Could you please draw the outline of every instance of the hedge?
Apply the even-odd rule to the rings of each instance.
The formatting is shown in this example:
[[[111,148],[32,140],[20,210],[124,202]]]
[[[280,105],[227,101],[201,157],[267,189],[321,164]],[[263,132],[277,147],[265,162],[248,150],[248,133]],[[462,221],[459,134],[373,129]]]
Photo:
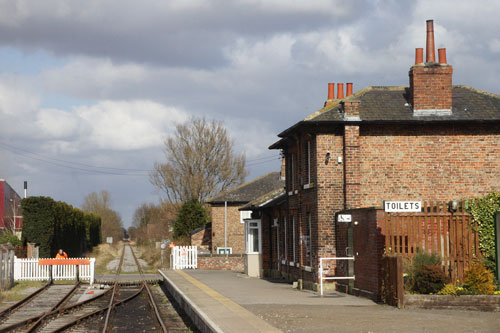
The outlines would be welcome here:
[[[27,242],[39,244],[39,253],[40,257],[54,257],[60,247],[63,249],[72,257],[80,257],[88,250],[97,245],[101,242],[101,221],[100,217],[86,213],[63,202],[57,202],[49,197],[30,197],[22,200],[21,205],[23,220],[22,240],[25,245]]]

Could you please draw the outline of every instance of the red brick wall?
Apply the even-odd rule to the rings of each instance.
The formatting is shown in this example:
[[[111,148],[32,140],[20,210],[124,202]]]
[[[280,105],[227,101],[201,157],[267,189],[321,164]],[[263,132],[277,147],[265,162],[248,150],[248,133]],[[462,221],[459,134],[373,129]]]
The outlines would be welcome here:
[[[228,205],[227,210],[227,246],[232,248],[232,254],[245,253],[244,230],[244,223],[240,223],[240,213],[239,209],[242,205]],[[217,253],[215,248],[224,247],[225,224],[224,217],[224,204],[220,205],[211,205],[212,229],[212,246],[213,248],[212,253]]]
[[[196,246],[202,249],[209,250],[211,250],[211,235],[212,231],[211,227],[205,227],[205,228],[191,235],[191,244],[192,246]]]
[[[382,200],[452,200],[465,199],[500,190],[500,128],[484,125],[458,125],[445,124],[441,125],[421,125],[417,126],[393,125],[363,126],[360,131],[361,153],[361,207],[382,206]]]
[[[203,256],[199,255],[197,261],[198,259],[198,269],[205,270],[230,270],[234,271],[243,272],[244,270],[244,259],[243,255],[231,255],[227,256],[223,255]]]
[[[412,66],[409,73],[410,83],[410,93],[412,96],[414,110],[430,110],[434,109],[443,110],[450,110],[452,107],[452,75],[453,71],[452,66],[435,64],[433,65],[418,65]]]
[[[355,209],[351,210],[342,211],[342,214],[351,214],[353,223],[355,220],[359,224],[349,223],[337,223],[337,227],[338,237],[336,245],[338,253],[345,254],[348,245],[347,230],[350,224],[353,229],[353,253],[355,257],[354,268],[354,273],[355,277],[354,284],[356,291],[375,300],[379,300],[381,279],[381,270],[380,261],[384,251],[385,239],[381,232],[379,225],[384,217],[382,210],[370,209]],[[340,269],[341,265],[336,272],[336,276],[347,276],[348,272]],[[339,280],[338,283],[342,285],[348,285],[348,280]],[[338,288],[343,291],[346,288]]]

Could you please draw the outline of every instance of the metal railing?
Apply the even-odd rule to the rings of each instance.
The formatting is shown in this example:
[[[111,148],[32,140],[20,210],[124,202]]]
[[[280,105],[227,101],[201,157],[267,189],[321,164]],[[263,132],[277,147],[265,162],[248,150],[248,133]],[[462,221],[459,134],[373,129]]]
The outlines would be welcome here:
[[[320,284],[320,294],[322,297],[323,293],[323,281],[326,280],[339,280],[343,279],[348,280],[353,280],[356,278],[353,276],[324,276],[323,261],[330,260],[336,260],[334,261],[343,260],[350,260],[355,261],[354,257],[327,257],[323,258],[320,258],[319,272]]]

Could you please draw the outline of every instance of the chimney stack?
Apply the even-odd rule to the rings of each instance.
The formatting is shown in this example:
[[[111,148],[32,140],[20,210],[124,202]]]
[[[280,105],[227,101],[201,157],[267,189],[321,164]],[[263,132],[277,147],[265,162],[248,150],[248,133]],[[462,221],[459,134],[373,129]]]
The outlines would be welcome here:
[[[343,99],[344,97],[344,84],[342,83],[338,83],[337,86],[337,99]]]
[[[416,48],[415,51],[416,51],[415,56],[415,65],[419,64],[423,64],[423,48]]]
[[[411,68],[409,72],[410,89],[409,90],[409,102],[413,106],[414,116],[437,115],[450,115],[452,110],[452,79],[453,69],[451,65],[447,64],[446,55],[446,49],[438,49],[439,63],[437,63],[435,57],[433,20],[427,20],[426,25],[427,30],[426,53],[426,62],[423,64],[423,51],[420,47],[416,49],[415,58],[415,63]]]
[[[352,95],[353,91],[353,83],[346,83],[346,97],[350,97],[348,96]]]
[[[446,48],[442,48],[438,49],[438,55],[439,63],[442,64],[447,64],[446,53]]]
[[[433,20],[427,20],[426,23],[427,27],[426,46],[426,63],[429,62],[435,62],[435,56],[434,37]]]
[[[324,108],[325,107],[330,104],[332,104],[335,99],[334,91],[335,85],[335,83],[328,83],[328,97],[324,104]]]

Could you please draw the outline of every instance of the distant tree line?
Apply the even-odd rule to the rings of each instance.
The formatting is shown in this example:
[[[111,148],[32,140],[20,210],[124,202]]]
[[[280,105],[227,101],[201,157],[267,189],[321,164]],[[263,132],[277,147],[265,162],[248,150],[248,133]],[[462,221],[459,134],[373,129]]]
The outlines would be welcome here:
[[[122,219],[119,213],[111,209],[111,196],[109,192],[104,190],[98,193],[92,192],[85,197],[82,207],[83,211],[97,215],[101,218],[101,230],[102,238],[104,241],[108,237],[112,237],[114,243],[120,241],[124,236]]]
[[[72,257],[77,257],[81,256],[88,250],[97,245],[101,242],[101,217],[90,213],[86,213],[64,202],[58,202],[49,197],[30,197],[21,200],[21,206],[23,218],[22,240],[25,245],[27,242],[39,244],[39,253],[40,257],[53,257],[59,248],[63,249]]]

